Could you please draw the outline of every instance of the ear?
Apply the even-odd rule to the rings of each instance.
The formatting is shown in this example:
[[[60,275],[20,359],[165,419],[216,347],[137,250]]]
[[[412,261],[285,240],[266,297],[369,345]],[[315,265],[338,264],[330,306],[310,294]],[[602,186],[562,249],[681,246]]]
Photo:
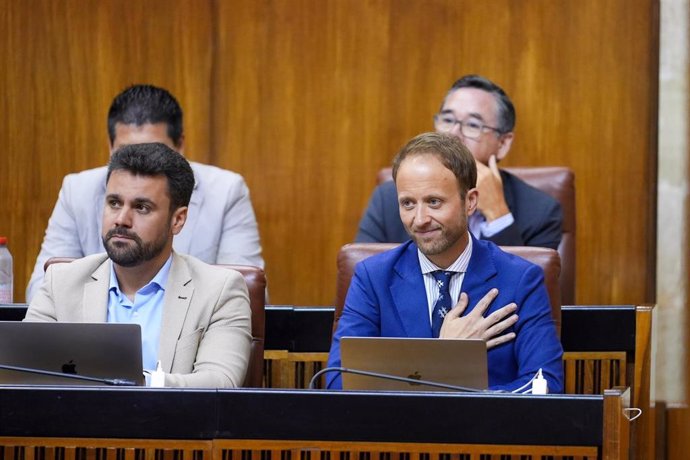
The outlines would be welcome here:
[[[172,214],[171,219],[171,226],[172,234],[175,235],[179,234],[183,227],[187,219],[188,207],[184,206],[186,207],[181,207],[176,209]]]
[[[465,205],[466,215],[469,216],[473,214],[476,211],[477,207],[479,193],[477,188],[471,188],[466,194],[465,201]]]
[[[499,146],[498,150],[496,154],[496,160],[499,161],[506,157],[511,147],[514,137],[513,131],[508,133],[502,134],[499,138]]]

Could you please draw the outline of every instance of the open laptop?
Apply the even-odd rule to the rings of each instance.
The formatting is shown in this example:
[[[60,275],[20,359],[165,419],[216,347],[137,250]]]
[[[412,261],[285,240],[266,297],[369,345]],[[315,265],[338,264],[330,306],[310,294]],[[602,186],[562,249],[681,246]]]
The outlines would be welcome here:
[[[341,342],[341,360],[343,368],[428,381],[479,390],[488,389],[487,355],[486,343],[482,340],[468,339],[391,338],[387,337],[342,337]],[[452,390],[414,383],[402,382],[387,378],[366,376],[342,372],[343,389],[417,391],[454,391]]]
[[[75,385],[108,385],[108,383],[65,377],[60,375],[89,377],[100,379],[118,379],[131,381],[142,386],[145,381],[143,376],[140,326],[135,324],[35,322],[0,321],[0,365],[19,367],[43,371],[53,372],[59,375],[43,375],[26,371],[0,369],[0,384]]]

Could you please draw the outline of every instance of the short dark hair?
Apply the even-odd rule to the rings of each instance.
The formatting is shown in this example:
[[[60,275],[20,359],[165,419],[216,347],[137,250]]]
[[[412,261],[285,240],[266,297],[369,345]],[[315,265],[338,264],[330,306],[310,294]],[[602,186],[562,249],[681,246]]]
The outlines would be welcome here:
[[[513,103],[503,89],[493,82],[486,78],[479,75],[466,75],[457,80],[448,91],[447,95],[458,89],[465,88],[474,88],[483,90],[492,94],[496,100],[498,109],[498,124],[497,129],[503,134],[514,131],[516,115]]]
[[[146,124],[167,123],[167,133],[175,146],[179,146],[183,133],[183,112],[178,102],[173,95],[166,90],[152,85],[139,84],[128,87],[114,98],[108,113],[108,132],[111,145],[115,142],[115,127],[117,123],[132,124],[139,126]]]
[[[167,178],[168,190],[171,203],[170,208],[171,212],[178,208],[188,206],[194,186],[194,174],[188,161],[179,153],[160,143],[144,143],[123,146],[111,155],[107,175],[107,182],[114,171],[122,170],[130,172],[134,175],[149,176],[157,176],[162,175]]]
[[[467,148],[457,137],[443,133],[430,132],[418,135],[408,142],[398,153],[393,162],[393,178],[397,181],[397,174],[401,164],[407,157],[417,155],[428,154],[436,156],[446,168],[453,172],[458,182],[461,198],[464,199],[468,190],[476,187],[477,173],[475,159]]]

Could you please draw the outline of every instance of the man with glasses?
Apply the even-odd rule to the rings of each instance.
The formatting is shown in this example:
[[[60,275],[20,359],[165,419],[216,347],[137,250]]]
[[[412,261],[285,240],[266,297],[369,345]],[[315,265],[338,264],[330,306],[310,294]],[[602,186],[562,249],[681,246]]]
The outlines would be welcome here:
[[[469,219],[470,232],[478,238],[489,240],[499,245],[548,247],[556,250],[561,240],[562,212],[559,203],[547,194],[530,186],[515,176],[499,169],[497,165],[508,154],[514,138],[515,112],[512,102],[501,88],[486,78],[475,75],[467,75],[456,81],[447,93],[439,112],[434,118],[436,132],[455,135],[466,145],[476,160],[478,173],[477,186],[479,197],[477,211]],[[410,239],[399,217],[397,194],[394,182],[389,181],[376,187],[359,227],[355,241],[360,242],[403,242]]]

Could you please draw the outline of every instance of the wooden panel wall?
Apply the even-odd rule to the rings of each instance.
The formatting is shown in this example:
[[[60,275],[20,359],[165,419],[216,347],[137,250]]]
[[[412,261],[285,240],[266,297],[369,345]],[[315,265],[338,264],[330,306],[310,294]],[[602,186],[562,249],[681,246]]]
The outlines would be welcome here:
[[[272,298],[280,302],[327,303],[333,297],[334,257],[339,247],[353,238],[359,218],[372,189],[375,170],[388,164],[398,148],[409,138],[432,127],[431,119],[451,83],[460,75],[476,71],[497,80],[513,97],[518,110],[517,141],[507,163],[514,165],[566,164],[576,171],[578,210],[578,299],[584,303],[637,302],[653,299],[648,281],[653,278],[653,195],[647,192],[657,177],[649,159],[655,156],[655,32],[653,17],[654,1],[596,1],[428,1],[328,2],[304,0],[236,4],[225,2],[218,3],[217,47],[213,142],[217,164],[244,172],[250,182],[267,256]]]
[[[661,457],[657,454],[657,458],[664,458],[668,460],[682,460],[686,459],[690,450],[690,438],[688,434],[690,431],[690,410],[686,404],[674,404],[667,408],[665,423],[665,427],[667,435],[662,451],[665,457]]]
[[[128,1],[33,1],[4,3],[0,10],[3,38],[0,45],[3,120],[0,124],[0,208],[4,209],[0,233],[8,235],[16,263],[16,298],[20,300],[63,174],[106,162],[105,114],[111,98],[128,83],[146,81],[167,87],[178,96],[186,112],[187,156],[243,173],[249,185],[260,226],[272,302],[302,305],[331,304],[335,293],[335,257],[339,246],[352,240],[379,168],[388,165],[396,150],[414,134],[432,129],[432,116],[453,80],[464,73],[481,73],[499,82],[513,98],[518,112],[517,137],[507,165],[567,165],[576,172],[578,209],[578,303],[637,303],[653,300],[656,110],[657,0],[432,0]]]
[[[112,98],[125,87],[134,83],[148,82],[165,87],[177,95],[185,110],[190,151],[208,152],[210,82],[212,62],[211,6],[207,3],[182,0],[142,1],[29,0],[1,2],[0,11],[0,66],[1,98],[0,143],[3,147],[0,156],[0,235],[7,235],[15,264],[15,301],[21,301],[64,175],[73,172],[106,164],[108,158],[106,118]]]

